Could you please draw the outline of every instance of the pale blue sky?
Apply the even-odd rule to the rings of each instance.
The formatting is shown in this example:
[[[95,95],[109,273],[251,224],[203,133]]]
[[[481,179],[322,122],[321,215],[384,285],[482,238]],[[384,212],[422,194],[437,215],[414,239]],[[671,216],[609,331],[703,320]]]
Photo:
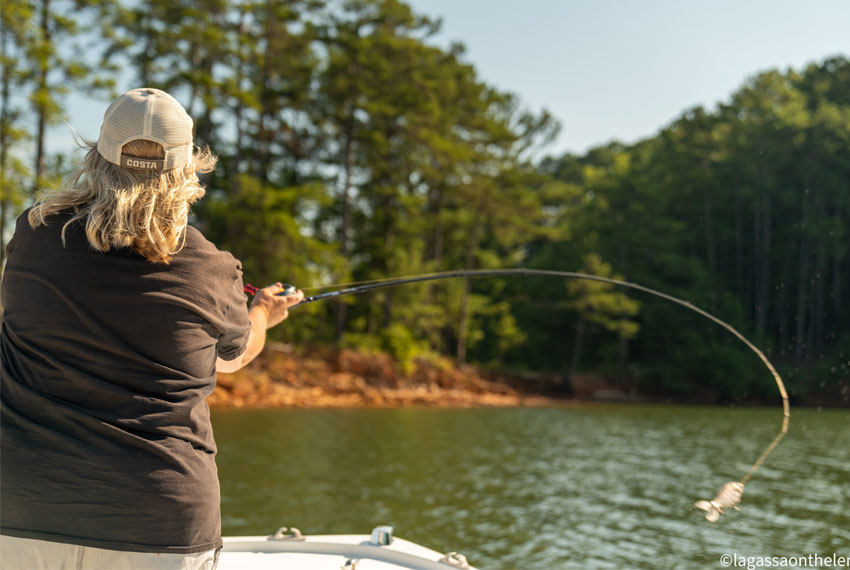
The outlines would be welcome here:
[[[442,45],[458,40],[467,46],[466,60],[474,64],[481,78],[499,88],[517,93],[531,110],[548,109],[562,122],[561,134],[547,152],[580,152],[615,139],[630,143],[653,134],[688,108],[699,104],[711,108],[719,101],[725,101],[751,74],[771,68],[799,68],[832,55],[850,55],[850,0],[702,0],[408,0],[416,11],[443,19],[443,31],[436,41]],[[84,135],[95,139],[106,103],[75,96],[70,99],[70,123]],[[53,128],[49,151],[66,149],[71,141],[68,127]]]
[[[481,77],[500,88],[518,93],[531,109],[547,108],[562,121],[562,132],[551,150],[581,152],[615,138],[628,143],[652,135],[686,109],[699,104],[709,107],[726,100],[752,74],[770,68],[799,68],[832,55],[850,56],[850,0],[513,0],[410,0],[410,4],[419,12],[444,18],[441,41],[458,40],[467,45],[467,59],[475,65]]]

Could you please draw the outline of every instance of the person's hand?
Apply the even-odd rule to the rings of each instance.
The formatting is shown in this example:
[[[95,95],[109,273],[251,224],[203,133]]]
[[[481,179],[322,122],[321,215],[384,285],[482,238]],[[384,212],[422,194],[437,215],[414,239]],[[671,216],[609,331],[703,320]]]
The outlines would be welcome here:
[[[294,294],[283,296],[276,295],[284,289],[281,283],[276,283],[257,291],[251,304],[250,309],[252,319],[258,316],[265,319],[265,328],[270,328],[277,325],[288,317],[288,309],[297,304],[303,299],[304,295],[301,290],[297,290]]]
[[[283,290],[281,283],[276,284],[257,290],[249,310],[249,317],[251,324],[251,328],[245,351],[238,357],[232,360],[222,360],[219,356],[216,360],[216,371],[223,373],[235,372],[253,360],[263,349],[266,339],[266,330],[282,322],[288,315],[288,309],[301,301],[304,296],[302,291],[298,290],[294,294],[283,296],[275,295]]]

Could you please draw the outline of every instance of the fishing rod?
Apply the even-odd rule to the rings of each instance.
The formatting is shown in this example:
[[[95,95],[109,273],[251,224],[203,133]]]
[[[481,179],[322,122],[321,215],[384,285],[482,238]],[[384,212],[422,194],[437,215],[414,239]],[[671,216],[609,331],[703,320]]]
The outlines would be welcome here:
[[[414,283],[446,279],[504,276],[543,276],[594,281],[637,290],[675,303],[699,314],[725,329],[748,347],[761,361],[769,371],[775,381],[782,399],[783,411],[783,418],[780,430],[773,440],[750,468],[740,481],[726,483],[712,501],[697,501],[694,506],[706,512],[705,518],[712,522],[716,521],[726,508],[738,508],[745,485],[787,432],[790,418],[790,406],[787,392],[782,378],[764,353],[732,326],[704,310],[684,300],[638,284],[621,280],[582,273],[551,270],[512,268],[510,269],[458,270],[425,274],[395,278],[387,278],[344,285],[343,288],[313,295],[307,297],[292,307],[322,300]],[[283,290],[276,295],[289,295],[295,293],[297,289],[294,285],[284,284]],[[245,289],[246,293],[254,294],[260,289],[247,283]]]

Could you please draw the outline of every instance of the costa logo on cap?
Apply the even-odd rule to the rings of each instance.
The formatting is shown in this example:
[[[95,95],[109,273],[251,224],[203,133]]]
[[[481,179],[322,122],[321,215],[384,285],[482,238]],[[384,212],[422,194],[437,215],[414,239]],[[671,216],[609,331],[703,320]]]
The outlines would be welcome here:
[[[155,171],[163,171],[186,166],[191,161],[193,145],[193,122],[180,103],[169,94],[154,88],[132,89],[119,97],[106,109],[97,146],[98,152],[109,162],[127,168]],[[145,140],[157,143],[164,149],[164,158],[156,159],[126,155],[122,155],[124,145],[135,140]]]
[[[159,171],[163,171],[165,162],[163,159],[156,159],[141,157],[136,157],[122,154],[120,165],[126,168]]]

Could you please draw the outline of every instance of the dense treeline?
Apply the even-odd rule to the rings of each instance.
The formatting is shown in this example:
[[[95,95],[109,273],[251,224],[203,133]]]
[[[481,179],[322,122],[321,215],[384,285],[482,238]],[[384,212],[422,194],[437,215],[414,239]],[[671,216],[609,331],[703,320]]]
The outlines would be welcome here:
[[[45,128],[66,116],[64,94],[72,88],[106,100],[117,91],[144,84],[174,92],[196,120],[196,143],[210,145],[221,159],[193,221],[212,239],[241,258],[251,282],[291,281],[304,287],[460,268],[528,267],[584,271],[628,279],[684,298],[730,322],[768,351],[787,374],[791,391],[802,397],[850,398],[850,261],[850,61],[837,57],[798,71],[761,73],[715,110],[692,109],[652,138],[630,146],[612,144],[584,154],[531,161],[559,129],[550,114],[526,112],[515,97],[486,85],[464,59],[462,45],[440,48],[431,41],[440,26],[397,0],[188,1],[3,0],[1,101],[2,238],[16,214],[69,167],[67,158],[47,152]],[[385,290],[360,298],[304,307],[285,333],[292,341],[378,348],[404,358],[427,351],[506,368],[543,370],[569,376],[586,371],[602,372],[623,388],[651,394],[694,394],[722,400],[773,398],[772,378],[727,333],[679,307],[592,283],[529,278],[446,281]]]
[[[654,137],[629,147],[614,145],[593,150],[584,156],[545,160],[543,170],[580,189],[587,203],[571,216],[573,240],[540,245],[531,257],[531,264],[579,264],[589,250],[599,254],[629,278],[683,297],[721,316],[752,337],[785,368],[793,393],[847,400],[850,363],[850,311],[847,294],[850,271],[850,63],[846,58],[834,58],[799,72],[765,72],[751,79],[713,113],[699,107],[688,111]],[[641,334],[619,348],[638,382],[649,388],[666,391],[690,388],[681,382],[683,372],[701,384],[713,386],[724,398],[769,393],[769,378],[751,365],[753,357],[730,345],[728,339],[671,307],[645,301],[640,313]],[[596,336],[597,362],[610,361],[610,342]]]

